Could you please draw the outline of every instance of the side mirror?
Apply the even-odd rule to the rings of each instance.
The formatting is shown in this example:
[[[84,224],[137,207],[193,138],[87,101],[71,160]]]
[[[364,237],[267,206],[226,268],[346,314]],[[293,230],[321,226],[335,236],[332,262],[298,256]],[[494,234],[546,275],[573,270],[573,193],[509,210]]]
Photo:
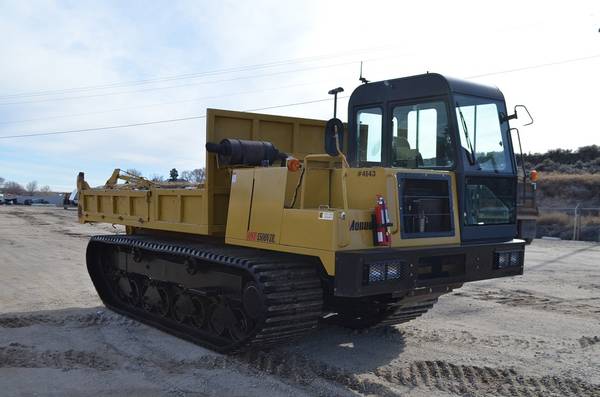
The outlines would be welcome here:
[[[533,124],[534,122],[534,121],[530,113],[525,105],[517,105],[514,107],[514,111],[516,115],[517,113],[517,108],[521,108],[522,109],[526,112],[529,119],[529,122],[528,122],[522,125],[525,126],[527,126]]]
[[[334,157],[339,155],[339,152],[341,152],[343,147],[343,138],[344,126],[342,121],[337,118],[333,118],[327,121],[325,128],[324,143],[325,152],[329,155]]]
[[[526,112],[529,119],[529,122],[523,124],[523,126],[527,126],[533,124],[534,121],[530,113],[525,105],[515,105],[514,109],[514,113],[511,115],[506,115],[502,114],[501,119],[502,122],[505,122],[509,120],[516,119],[518,118],[518,114],[517,109],[520,108],[524,110]]]
[[[338,119],[336,115],[337,111],[337,95],[345,90],[341,87],[329,90],[328,95],[334,95],[334,111],[333,118],[326,123],[324,140],[325,152],[331,156],[337,156],[341,153],[343,146],[343,133],[344,127],[342,121]]]

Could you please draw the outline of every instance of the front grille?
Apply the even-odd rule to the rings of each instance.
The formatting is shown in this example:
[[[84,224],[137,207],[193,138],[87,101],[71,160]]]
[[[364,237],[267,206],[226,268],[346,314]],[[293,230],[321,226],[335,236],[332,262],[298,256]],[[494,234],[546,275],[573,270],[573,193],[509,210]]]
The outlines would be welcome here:
[[[417,271],[419,280],[428,280],[440,278],[446,278],[451,277],[464,276],[465,272],[465,263],[466,259],[464,254],[456,254],[458,255],[430,256],[419,258],[418,267]]]

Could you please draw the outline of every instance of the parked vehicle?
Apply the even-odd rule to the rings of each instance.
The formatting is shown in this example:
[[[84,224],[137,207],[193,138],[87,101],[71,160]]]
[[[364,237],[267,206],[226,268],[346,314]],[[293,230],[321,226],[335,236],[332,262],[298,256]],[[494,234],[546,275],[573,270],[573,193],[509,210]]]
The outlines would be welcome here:
[[[35,205],[48,204],[50,203],[46,200],[41,198],[35,198],[31,199],[28,199],[24,200],[23,204],[26,205]]]
[[[75,190],[73,190],[69,197],[69,201],[71,205],[76,206],[78,205],[79,195],[79,194],[76,188]]]
[[[1,202],[2,200],[2,204],[11,205],[17,204],[17,198],[15,195],[11,194],[3,194],[2,197]]]
[[[503,95],[499,89],[432,73],[360,85],[349,98],[347,128],[336,116],[329,121],[207,109],[205,185],[155,182],[115,170],[104,186],[92,189],[80,172],[77,183],[80,195],[79,221],[126,225],[126,235],[93,236],[87,248],[87,269],[102,301],[113,310],[218,351],[228,352],[285,343],[316,328],[321,320],[352,328],[398,324],[413,320],[431,309],[440,297],[468,282],[523,274],[525,241],[513,238],[517,235],[517,173],[509,123],[517,114],[508,115]],[[329,93],[335,95],[344,90],[338,87]]]

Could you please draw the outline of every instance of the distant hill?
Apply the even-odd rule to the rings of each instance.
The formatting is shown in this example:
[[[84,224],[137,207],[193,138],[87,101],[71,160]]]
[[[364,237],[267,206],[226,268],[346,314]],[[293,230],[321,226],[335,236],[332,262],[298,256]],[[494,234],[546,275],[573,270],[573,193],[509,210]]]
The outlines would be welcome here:
[[[600,173],[592,174],[565,174],[541,172],[537,184],[537,202],[540,209],[538,220],[537,233],[538,237],[546,236],[557,237],[564,239],[571,239],[573,234],[575,206],[580,205],[581,223],[580,239],[590,241],[600,241],[600,210],[591,208],[600,208]]]
[[[559,237],[565,239],[571,239],[573,234],[574,208],[578,205],[584,208],[600,208],[600,146],[594,145],[581,147],[577,150],[561,149],[554,149],[544,153],[524,154],[526,169],[536,169],[539,173],[539,178],[537,184],[537,202],[540,209],[540,215],[538,219],[538,237],[545,236]],[[600,241],[600,210],[581,210],[581,231],[580,236],[581,240]]]
[[[544,153],[524,154],[524,158],[526,169],[531,170],[535,169],[539,172],[538,189],[538,205],[542,207],[567,208],[573,208],[578,204],[589,207],[600,207],[600,146],[596,145],[582,146],[578,150],[562,149],[553,149]]]
[[[584,207],[600,207],[600,173],[593,174],[589,173],[573,174],[554,173],[540,172],[537,187],[537,193],[538,205],[542,207],[565,208],[573,208],[579,204]]]
[[[564,174],[586,174],[584,173],[595,174],[600,173],[600,146],[596,145],[590,145],[581,147],[575,150],[565,149],[556,149],[550,150],[544,153],[533,153],[524,154],[524,159],[527,169],[534,169],[544,172],[552,172]]]

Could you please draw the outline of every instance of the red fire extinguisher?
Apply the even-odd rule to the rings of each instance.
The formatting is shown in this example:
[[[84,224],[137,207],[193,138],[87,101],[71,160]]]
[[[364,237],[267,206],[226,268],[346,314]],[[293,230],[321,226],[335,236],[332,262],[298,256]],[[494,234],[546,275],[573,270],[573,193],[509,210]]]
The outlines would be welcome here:
[[[380,246],[391,246],[391,241],[390,231],[389,229],[391,225],[385,200],[379,193],[376,197],[376,202],[374,218],[374,241],[375,245]]]

